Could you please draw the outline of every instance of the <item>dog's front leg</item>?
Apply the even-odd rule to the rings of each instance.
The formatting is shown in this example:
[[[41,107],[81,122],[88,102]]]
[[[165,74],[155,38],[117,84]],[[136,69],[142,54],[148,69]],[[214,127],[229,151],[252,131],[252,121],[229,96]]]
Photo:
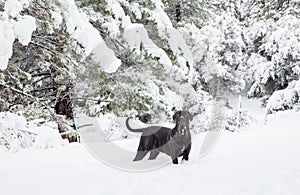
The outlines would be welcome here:
[[[172,159],[173,164],[178,164],[178,160],[173,147],[170,147],[170,152],[171,154],[170,155]]]
[[[178,164],[178,160],[177,157],[179,156],[176,156],[176,152],[175,151],[173,143],[174,144],[173,142],[172,144],[173,140],[171,140],[170,142],[169,140],[168,147],[169,155],[171,156],[173,164]]]
[[[191,148],[191,144],[189,144],[183,152],[183,156],[182,160],[184,160],[188,161],[189,159],[189,155]]]

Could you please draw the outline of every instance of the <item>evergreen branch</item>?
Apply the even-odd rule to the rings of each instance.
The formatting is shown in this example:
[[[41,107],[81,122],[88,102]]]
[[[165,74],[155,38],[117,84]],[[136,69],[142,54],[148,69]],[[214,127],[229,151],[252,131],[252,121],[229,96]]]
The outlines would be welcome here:
[[[61,55],[63,54],[59,53],[52,49],[38,43],[34,41],[31,41],[32,44],[44,49],[50,52],[52,55],[57,56],[63,56],[70,60],[70,61],[73,65],[77,66],[78,65],[74,62],[72,61],[74,60],[70,59],[72,58],[66,55]]]
[[[52,110],[45,102],[39,100],[42,100],[38,98],[36,98],[33,96],[20,90],[16,89],[13,87],[7,85],[1,81],[0,80],[0,85],[13,91],[20,94],[28,97],[37,102],[41,103],[42,105],[43,106],[49,111],[50,115],[55,122],[56,120],[56,123],[60,125],[66,132],[68,129],[64,124],[64,122],[58,117],[56,115]],[[75,130],[76,132],[76,128],[75,126]]]
[[[46,38],[46,36],[41,36],[33,34],[32,37],[34,38],[41,39],[47,42],[44,43],[49,43],[49,42],[56,46],[58,46],[56,42],[50,39]]]
[[[102,99],[96,99],[84,97],[71,97],[72,100],[80,100],[80,99],[92,101],[99,102],[106,102],[110,103],[111,101],[104,99],[100,100]]]
[[[53,86],[51,87],[44,87],[35,89],[31,91],[32,93],[44,91],[46,90],[57,89],[57,88]]]
[[[13,91],[20,94],[28,97],[34,100],[35,100],[35,97],[29,94],[15,88],[7,85],[1,81],[0,80],[0,85]]]
[[[46,78],[51,78],[51,75],[47,75],[47,76],[41,78],[37,80],[32,83],[34,85],[43,80],[48,79]]]
[[[31,75],[32,77],[41,76],[47,75],[51,75],[51,72],[49,71],[43,71],[45,72],[36,73]]]

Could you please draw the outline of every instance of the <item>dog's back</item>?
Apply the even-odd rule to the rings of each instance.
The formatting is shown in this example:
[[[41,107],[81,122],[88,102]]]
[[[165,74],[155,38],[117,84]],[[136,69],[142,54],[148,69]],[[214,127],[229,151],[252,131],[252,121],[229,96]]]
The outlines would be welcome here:
[[[129,131],[134,132],[139,132],[143,133],[142,136],[146,136],[155,134],[159,135],[161,134],[162,136],[171,129],[165,127],[159,126],[153,126],[142,128],[134,128],[130,127],[129,122],[130,119],[132,119],[132,117],[128,117],[126,120],[126,126]]]

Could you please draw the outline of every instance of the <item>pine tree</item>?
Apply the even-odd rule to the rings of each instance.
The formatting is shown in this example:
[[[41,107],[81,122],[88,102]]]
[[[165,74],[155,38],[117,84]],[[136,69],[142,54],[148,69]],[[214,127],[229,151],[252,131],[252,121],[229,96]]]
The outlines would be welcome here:
[[[188,65],[178,62],[182,54],[175,54],[168,42],[169,32],[158,26],[167,21],[159,21],[155,15],[160,7],[152,2],[148,1],[138,2],[114,1],[121,4],[118,13],[124,12],[129,17],[119,17],[120,22],[114,28],[114,32],[118,35],[110,33],[112,29],[108,28],[106,24],[113,19],[115,10],[110,9],[109,5],[103,9],[109,12],[101,12],[99,16],[101,17],[92,22],[101,34],[107,45],[115,51],[117,57],[122,60],[122,65],[116,72],[109,74],[99,68],[101,66],[91,58],[84,63],[85,69],[79,76],[84,82],[80,79],[76,88],[78,94],[87,94],[88,98],[83,98],[78,102],[82,107],[84,111],[91,115],[96,115],[108,113],[113,113],[119,116],[126,116],[133,114],[141,117],[149,114],[157,120],[163,120],[167,117],[170,117],[174,110],[188,108],[197,105],[202,109],[201,102],[197,102],[195,92],[192,86],[184,76],[182,72],[187,73],[193,70],[188,70]],[[138,46],[131,46],[128,42],[126,35],[126,27],[121,25],[126,19],[130,19],[130,23],[136,28],[136,31],[145,31],[148,35],[153,45],[150,47],[142,42]],[[168,59],[172,63],[170,68],[167,72],[165,62],[159,57],[152,53],[154,48],[163,54],[165,59]],[[184,97],[189,99],[183,104]],[[96,9],[94,15],[99,12]],[[170,99],[176,99],[179,101],[174,101]],[[87,78],[82,75],[89,75]],[[115,39],[117,35],[118,40]]]
[[[299,18],[293,15],[297,12],[297,4],[292,4],[288,2],[277,1],[273,3],[267,1],[265,8],[265,12],[260,14],[254,22],[249,26],[248,30],[249,44],[252,49],[252,53],[248,62],[249,70],[249,82],[253,82],[252,86],[248,94],[251,97],[255,97],[268,96],[272,95],[274,91],[284,89],[288,86],[290,82],[299,79],[299,74],[298,69],[299,63],[299,49],[297,49],[299,44],[299,33],[296,32],[299,27]]]
[[[177,0],[163,0],[162,3],[163,1],[165,7],[165,11],[168,15],[172,21],[172,22],[175,27],[179,27],[182,26],[187,23],[192,23],[198,27],[200,28],[204,25],[205,25],[210,15],[209,12],[208,8],[210,5],[208,1],[204,0],[200,1],[186,0],[181,1]]]
[[[1,97],[1,102],[5,102],[4,106],[0,107],[1,111],[5,111],[22,112],[26,110],[23,114],[30,120],[38,118],[43,118],[46,120],[53,120],[57,122],[61,132],[69,131],[70,127],[67,126],[72,126],[71,92],[73,87],[72,78],[72,73],[73,69],[77,64],[78,56],[71,47],[72,41],[63,23],[61,26],[55,27],[54,23],[53,12],[49,11],[55,7],[59,10],[59,4],[37,0],[33,0],[29,7],[23,9],[21,15],[29,15],[39,19],[36,22],[37,28],[33,33],[31,41],[26,47],[18,42],[15,42],[13,48],[13,56],[9,59],[8,68],[0,72],[0,85]],[[65,115],[67,119],[58,115]]]

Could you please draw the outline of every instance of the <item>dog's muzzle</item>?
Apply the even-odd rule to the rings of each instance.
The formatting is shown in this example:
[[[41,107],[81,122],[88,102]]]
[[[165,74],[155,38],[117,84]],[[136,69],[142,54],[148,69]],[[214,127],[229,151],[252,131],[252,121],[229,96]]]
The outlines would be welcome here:
[[[184,134],[185,136],[186,130],[185,126],[184,128],[182,128],[180,133],[183,137]]]

